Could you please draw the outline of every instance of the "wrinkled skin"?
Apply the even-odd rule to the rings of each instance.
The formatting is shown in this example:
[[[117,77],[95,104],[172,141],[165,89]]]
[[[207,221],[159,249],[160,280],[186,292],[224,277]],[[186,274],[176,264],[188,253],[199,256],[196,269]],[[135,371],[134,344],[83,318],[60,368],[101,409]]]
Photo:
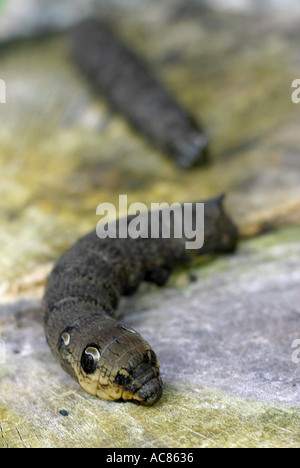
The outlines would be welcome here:
[[[205,226],[203,247],[198,250],[187,250],[185,246],[185,238],[174,238],[171,230],[171,237],[167,239],[160,237],[156,239],[132,238],[99,239],[94,231],[82,238],[58,260],[48,280],[44,297],[44,319],[47,342],[58,361],[67,372],[78,380],[79,384],[89,393],[105,400],[130,401],[139,404],[150,406],[156,403],[162,395],[162,383],[157,356],[149,345],[137,332],[116,319],[115,314],[120,296],[134,293],[142,281],[149,281],[161,286],[165,284],[172,270],[177,266],[191,261],[195,256],[215,252],[232,252],[237,244],[237,229],[223,209],[223,196],[217,199],[205,202]],[[123,218],[127,225],[134,217]]]
[[[175,99],[149,71],[145,63],[127,47],[105,26],[95,19],[89,19],[74,27],[71,56],[81,71],[91,84],[94,90],[101,93],[112,106],[124,115],[133,126],[144,135],[148,137],[149,141],[170,156],[180,168],[188,168],[206,163],[208,158],[208,141],[199,124]]]

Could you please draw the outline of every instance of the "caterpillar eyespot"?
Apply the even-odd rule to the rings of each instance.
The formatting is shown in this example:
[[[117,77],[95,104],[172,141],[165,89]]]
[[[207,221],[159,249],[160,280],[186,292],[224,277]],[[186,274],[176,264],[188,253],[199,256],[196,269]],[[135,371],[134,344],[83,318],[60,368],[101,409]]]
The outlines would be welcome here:
[[[95,230],[83,237],[58,260],[47,282],[44,298],[44,322],[47,341],[54,355],[65,370],[76,379],[87,392],[102,399],[130,401],[148,406],[155,404],[162,396],[162,384],[158,357],[151,347],[138,332],[118,321],[114,314],[121,296],[134,293],[142,281],[151,281],[162,287],[167,278],[165,272],[169,273],[178,266],[192,261],[196,256],[209,253],[233,251],[237,242],[237,229],[223,208],[223,196],[205,202],[205,238],[204,245],[201,249],[190,250],[185,248],[185,238],[166,237],[152,238],[116,238],[98,239]]]
[[[61,337],[63,341],[65,346],[68,346],[70,342],[70,334],[66,332],[64,332]]]
[[[128,326],[123,324],[120,324],[121,328],[131,333],[136,334],[137,332],[135,330]]]
[[[93,358],[94,362],[98,362],[100,359],[100,355],[101,357],[99,350],[95,347],[89,347],[85,349],[85,353]]]
[[[100,360],[101,355],[99,350],[98,347],[94,346],[87,346],[82,354],[81,363],[82,368],[86,374],[90,374],[94,373],[97,367],[97,364]]]

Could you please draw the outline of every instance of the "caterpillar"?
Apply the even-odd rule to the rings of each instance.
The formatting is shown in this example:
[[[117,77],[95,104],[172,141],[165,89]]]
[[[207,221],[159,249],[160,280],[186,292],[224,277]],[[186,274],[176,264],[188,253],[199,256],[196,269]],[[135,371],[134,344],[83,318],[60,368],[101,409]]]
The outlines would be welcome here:
[[[106,400],[130,401],[134,403],[150,406],[156,403],[162,395],[163,387],[159,363],[156,353],[138,332],[117,319],[116,311],[121,296],[133,294],[138,288],[142,281],[152,282],[160,286],[165,285],[171,273],[177,266],[187,264],[199,255],[222,252],[230,252],[235,249],[238,235],[236,226],[227,214],[223,206],[223,197],[204,201],[204,246],[199,249],[186,249],[186,236],[176,237],[174,231],[174,219],[171,219],[170,237],[166,239],[160,229],[158,238],[130,237],[124,238],[119,236],[121,221],[127,225],[135,219],[135,215],[119,219],[117,223],[117,237],[99,239],[95,230],[80,239],[58,259],[47,281],[43,302],[45,335],[48,343],[54,355],[63,368],[90,394]],[[196,219],[196,203],[194,203],[192,213],[194,226]],[[150,212],[146,222],[150,222]]]
[[[96,20],[90,19],[81,23],[74,28],[72,36],[71,57],[81,71],[88,79],[96,91],[100,91],[112,106],[126,116],[133,126],[144,135],[156,146],[171,156],[179,168],[189,168],[196,165],[204,164],[208,158],[207,146],[209,141],[197,122],[158,81],[149,71],[145,63],[127,47],[116,38],[108,28]]]

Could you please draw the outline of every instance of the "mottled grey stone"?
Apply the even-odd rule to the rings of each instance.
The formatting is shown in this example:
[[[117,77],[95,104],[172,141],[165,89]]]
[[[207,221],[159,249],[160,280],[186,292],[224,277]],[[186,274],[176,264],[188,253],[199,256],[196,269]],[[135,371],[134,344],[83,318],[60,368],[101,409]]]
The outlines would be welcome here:
[[[24,299],[19,292],[19,301],[0,306],[0,333],[6,345],[6,364],[0,364],[0,397],[1,447],[209,447],[298,447],[300,443],[299,434],[300,412],[299,404],[300,364],[292,361],[292,342],[299,337],[299,279],[299,228],[294,228],[243,243],[237,255],[220,258],[192,269],[197,282],[188,283],[189,273],[184,271],[175,274],[166,288],[162,289],[145,285],[134,297],[124,300],[121,309],[128,323],[143,334],[151,343],[159,356],[164,384],[164,394],[159,403],[152,408],[137,407],[129,403],[123,404],[105,402],[85,393],[56,363],[45,341],[43,332],[39,298]],[[68,418],[62,417],[61,409],[68,411]]]
[[[7,82],[7,104],[0,105],[1,171],[0,198],[0,302],[0,343],[3,350],[0,367],[0,447],[11,447],[91,447],[266,447],[299,447],[299,364],[291,359],[299,355],[292,345],[299,338],[299,236],[300,206],[299,107],[291,102],[291,81],[299,76],[299,18],[270,15],[253,17],[211,12],[197,2],[188,5],[181,0],[110,3],[102,10],[121,36],[148,61],[154,72],[204,125],[211,139],[211,166],[187,172],[178,171],[164,155],[151,147],[108,107],[103,97],[92,94],[70,60],[68,34],[16,43],[2,52],[0,60],[0,78]],[[187,201],[212,197],[227,192],[227,208],[237,223],[244,239],[260,234],[256,239],[244,241],[236,255],[216,259],[176,273],[165,290],[143,285],[137,296],[123,302],[120,311],[126,314],[126,320],[149,340],[160,358],[165,388],[162,400],[152,408],[140,408],[129,404],[119,405],[98,400],[85,393],[56,363],[45,341],[40,308],[46,277],[58,256],[80,236],[93,229],[98,221],[94,211],[101,201],[118,204],[118,195],[128,193],[128,202]],[[44,2],[34,2],[37,16],[30,11],[28,23],[22,16],[29,4],[22,0],[19,23],[12,23],[11,30],[2,29],[5,13],[0,18],[0,33],[8,31],[6,39],[40,33],[39,22]],[[78,1],[66,2],[48,1],[47,26],[65,28],[76,18],[64,23],[70,4],[76,16]],[[54,12],[57,7],[67,9],[61,17]],[[62,417],[61,410],[68,411],[68,417]],[[274,234],[260,235],[275,229]]]

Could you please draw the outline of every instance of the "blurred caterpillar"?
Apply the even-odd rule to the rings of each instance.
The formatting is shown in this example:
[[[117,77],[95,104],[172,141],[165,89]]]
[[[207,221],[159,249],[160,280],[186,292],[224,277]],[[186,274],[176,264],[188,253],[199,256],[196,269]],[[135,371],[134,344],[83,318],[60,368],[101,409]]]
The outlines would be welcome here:
[[[125,115],[129,121],[155,145],[171,156],[179,167],[186,168],[205,163],[207,159],[207,148],[208,140],[196,121],[152,75],[147,68],[145,63],[115,37],[108,28],[98,21],[90,19],[83,22],[74,28],[72,47],[72,58],[96,90],[101,92],[113,107]]]

